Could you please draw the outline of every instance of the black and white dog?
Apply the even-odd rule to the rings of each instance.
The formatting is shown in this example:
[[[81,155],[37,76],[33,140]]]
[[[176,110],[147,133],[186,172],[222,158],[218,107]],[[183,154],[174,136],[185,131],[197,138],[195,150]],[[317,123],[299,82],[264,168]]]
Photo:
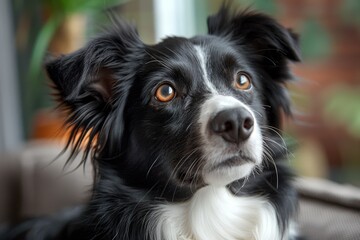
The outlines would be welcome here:
[[[294,218],[297,206],[296,193],[291,184],[291,174],[286,165],[287,150],[279,133],[283,113],[291,115],[290,105],[285,84],[291,77],[288,66],[289,61],[299,61],[298,37],[268,16],[250,11],[231,11],[229,6],[223,6],[217,14],[208,18],[208,34],[191,38],[170,37],[155,45],[144,45],[133,27],[121,21],[117,22],[113,30],[91,41],[83,48],[71,54],[52,60],[46,64],[47,73],[56,86],[61,103],[69,112],[68,124],[73,127],[69,145],[75,155],[85,143],[85,156],[91,156],[97,171],[91,200],[82,208],[49,218],[29,221],[8,232],[6,239],[65,239],[87,240],[91,239],[148,240],[226,240],[253,239],[266,240],[297,239]]]

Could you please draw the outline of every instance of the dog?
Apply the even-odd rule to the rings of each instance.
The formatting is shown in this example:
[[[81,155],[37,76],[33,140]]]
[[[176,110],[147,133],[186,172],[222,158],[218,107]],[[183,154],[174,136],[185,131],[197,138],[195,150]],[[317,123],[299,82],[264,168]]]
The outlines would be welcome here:
[[[298,35],[282,26],[269,16],[249,10],[233,11],[231,6],[224,4],[217,13],[208,18],[208,34],[191,38],[169,37],[154,45],[146,45],[140,39],[134,26],[116,19],[113,29],[92,40],[83,48],[73,53],[49,60],[45,67],[48,75],[54,84],[60,104],[68,114],[67,124],[72,128],[68,144],[74,157],[81,149],[84,155],[83,160],[91,158],[95,168],[95,178],[92,197],[86,205],[51,217],[30,220],[8,231],[3,239],[66,239],[172,240],[236,240],[243,239],[280,240],[299,239],[296,228],[297,194],[292,184],[293,175],[287,165],[288,150],[281,136],[282,118],[291,115],[291,105],[285,83],[293,78],[288,63],[300,61]]]

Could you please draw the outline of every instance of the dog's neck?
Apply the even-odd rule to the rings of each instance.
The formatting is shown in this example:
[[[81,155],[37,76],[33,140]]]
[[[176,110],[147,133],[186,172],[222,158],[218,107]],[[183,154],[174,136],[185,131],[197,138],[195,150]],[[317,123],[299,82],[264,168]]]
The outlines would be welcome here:
[[[176,204],[171,203],[160,205],[157,211],[154,212],[157,220],[151,228],[152,232],[156,228],[154,239],[159,239],[176,240],[180,239],[193,240],[216,240],[225,239],[229,240],[250,239],[282,239],[278,225],[274,207],[262,197],[236,197],[225,187],[206,186],[197,191],[189,201]]]

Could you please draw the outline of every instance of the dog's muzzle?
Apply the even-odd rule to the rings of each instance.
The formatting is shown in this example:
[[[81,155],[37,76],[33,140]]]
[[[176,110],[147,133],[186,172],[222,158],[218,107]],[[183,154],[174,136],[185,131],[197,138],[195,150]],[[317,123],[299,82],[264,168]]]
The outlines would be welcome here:
[[[263,150],[261,131],[254,114],[249,106],[234,97],[230,96],[215,95],[207,99],[202,106],[199,119],[201,135],[203,144],[202,151],[204,161],[202,176],[206,184],[224,186],[236,180],[248,176],[256,166],[260,164],[262,160]]]

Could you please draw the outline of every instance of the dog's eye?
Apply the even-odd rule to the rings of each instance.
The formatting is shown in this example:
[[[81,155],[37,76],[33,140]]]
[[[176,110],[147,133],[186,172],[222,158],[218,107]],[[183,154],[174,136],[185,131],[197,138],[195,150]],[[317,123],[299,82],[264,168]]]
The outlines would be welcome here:
[[[242,72],[238,72],[240,73],[237,73],[235,79],[234,84],[237,89],[242,90],[247,90],[251,88],[252,84],[251,85],[251,80],[250,76],[246,73]]]
[[[171,85],[167,84],[162,84],[164,85],[159,86],[156,91],[155,96],[156,99],[161,102],[168,102],[172,100],[175,96],[175,91],[173,87]]]

